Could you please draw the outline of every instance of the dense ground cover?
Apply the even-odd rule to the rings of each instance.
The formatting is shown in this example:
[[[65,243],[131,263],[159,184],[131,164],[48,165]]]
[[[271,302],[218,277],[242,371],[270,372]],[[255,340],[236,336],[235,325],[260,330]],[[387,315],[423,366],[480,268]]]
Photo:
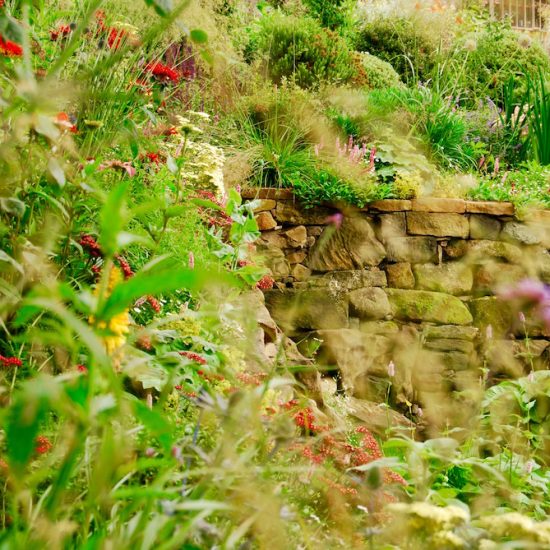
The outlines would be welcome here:
[[[547,548],[549,544],[548,370],[532,371],[528,377],[491,386],[483,364],[479,365],[479,410],[469,411],[469,425],[436,432],[424,424],[419,404],[406,403],[401,428],[395,428],[389,398],[374,411],[388,420],[373,428],[370,413],[360,421],[351,414],[351,400],[325,380],[325,408],[316,404],[310,385],[315,356],[285,339],[263,305],[261,292],[274,284],[254,246],[259,235],[254,202],[242,204],[240,187],[289,187],[309,205],[325,201],[362,205],[374,199],[429,195],[512,201],[521,206],[549,206],[549,124],[548,55],[535,40],[512,31],[506,22],[491,22],[475,4],[460,13],[439,2],[270,1],[221,0],[170,2],[165,0],[123,1],[7,0],[0,3],[0,331],[0,456],[2,545],[6,548],[316,548],[500,548]],[[534,280],[507,292],[507,298],[549,324],[549,288]]]

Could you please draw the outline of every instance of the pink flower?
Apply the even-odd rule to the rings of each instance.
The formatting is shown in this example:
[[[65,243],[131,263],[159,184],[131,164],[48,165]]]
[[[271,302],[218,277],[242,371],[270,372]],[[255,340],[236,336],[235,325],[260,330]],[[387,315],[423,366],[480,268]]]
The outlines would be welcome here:
[[[340,228],[342,224],[344,219],[344,215],[340,212],[334,214],[329,216],[326,218],[326,222],[333,224],[338,230]]]
[[[526,322],[526,318],[524,313],[522,312],[520,312],[518,316],[521,323],[525,324]]]
[[[486,330],[486,338],[489,340],[493,338],[493,329],[492,325],[487,325]]]
[[[188,265],[190,269],[194,269],[195,265],[195,260],[193,252],[190,251],[188,255]]]
[[[395,376],[395,365],[393,361],[390,361],[387,367],[387,370],[388,376],[393,377]]]

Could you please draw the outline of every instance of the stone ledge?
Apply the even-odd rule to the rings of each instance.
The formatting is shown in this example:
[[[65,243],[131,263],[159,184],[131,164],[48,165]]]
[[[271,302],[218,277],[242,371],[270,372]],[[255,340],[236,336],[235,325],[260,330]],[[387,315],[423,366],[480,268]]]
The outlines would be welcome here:
[[[412,199],[412,210],[415,211],[437,213],[459,213],[461,214],[466,212],[466,203],[463,199],[449,198],[439,198],[428,197],[424,198]]]
[[[515,209],[513,204],[508,202],[484,201],[466,201],[466,213],[475,213],[492,215],[497,216],[513,216],[515,213]]]
[[[411,211],[412,207],[412,203],[410,200],[392,199],[385,199],[370,203],[367,207],[370,211],[370,209],[386,212]]]
[[[241,197],[248,200],[257,199],[291,200],[296,198],[292,190],[283,188],[255,188],[250,188],[242,189],[241,193]]]

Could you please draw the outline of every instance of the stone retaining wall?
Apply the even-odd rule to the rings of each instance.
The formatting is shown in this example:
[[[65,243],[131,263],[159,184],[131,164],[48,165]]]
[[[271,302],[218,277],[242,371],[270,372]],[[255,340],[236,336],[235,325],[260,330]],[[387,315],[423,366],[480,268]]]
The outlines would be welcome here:
[[[331,205],[309,209],[303,208],[288,190],[256,189],[243,192],[244,200],[258,199],[257,218],[262,235],[257,245],[276,281],[276,288],[266,293],[266,303],[274,318],[289,335],[302,343],[322,341],[320,360],[339,369],[343,386],[356,396],[379,399],[386,394],[388,386],[388,364],[393,360],[398,372],[391,385],[396,401],[423,402],[419,393],[430,391],[434,372],[447,382],[447,389],[460,393],[479,381],[480,366],[485,366],[492,377],[518,376],[533,368],[549,368],[550,336],[533,320],[522,321],[516,310],[493,295],[494,289],[530,276],[550,283],[550,211],[532,211],[522,221],[516,217],[513,204],[433,198],[377,201],[362,209],[340,208]],[[417,364],[433,366],[423,375]]]

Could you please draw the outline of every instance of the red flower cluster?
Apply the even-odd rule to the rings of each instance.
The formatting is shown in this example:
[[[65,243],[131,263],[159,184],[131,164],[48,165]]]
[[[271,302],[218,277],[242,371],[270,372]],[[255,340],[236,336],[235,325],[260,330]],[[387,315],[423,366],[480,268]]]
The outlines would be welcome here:
[[[60,38],[64,38],[68,36],[72,31],[72,27],[70,25],[63,24],[59,26],[55,29],[51,31],[50,32],[50,38],[52,41],[56,41]]]
[[[206,365],[207,363],[206,359],[200,355],[196,353],[188,351],[183,351],[179,352],[180,355],[187,358],[196,363],[202,365]]]
[[[50,451],[53,447],[53,446],[49,439],[45,436],[38,436],[35,441],[36,444],[35,449],[36,453],[40,454],[44,454]]]
[[[57,114],[56,119],[56,124],[66,129],[72,133],[77,133],[78,130],[75,124],[73,124],[68,114],[63,112]]]
[[[77,371],[81,373],[86,374],[88,373],[88,370],[86,366],[82,364],[80,364],[76,366]]]
[[[107,43],[110,49],[118,50],[122,44],[128,33],[124,29],[119,29],[112,27],[108,29]]]
[[[169,66],[158,62],[153,62],[155,63],[150,63],[145,66],[145,70],[150,73],[155,77],[163,81],[170,81],[173,83],[178,83],[180,79],[180,75],[175,68]]]
[[[18,44],[9,40],[7,40],[0,36],[0,54],[9,57],[20,57],[23,55],[23,51],[22,47]]]
[[[145,157],[151,162],[156,164],[159,165],[161,161],[160,155],[158,153],[150,152],[148,153],[146,153]]]
[[[13,357],[5,357],[0,355],[0,363],[1,363],[3,367],[20,367],[24,364],[22,362],[19,358]]]
[[[102,252],[100,246],[94,238],[91,235],[85,234],[81,236],[79,243],[93,258],[97,258],[102,257]]]
[[[250,373],[240,372],[235,375],[239,381],[246,385],[257,386],[261,385],[267,376],[267,373]]]
[[[115,257],[122,271],[125,278],[126,279],[127,279],[131,278],[134,274],[134,273],[131,267],[126,259],[119,255],[116,255]]]
[[[159,301],[151,295],[149,295],[145,298],[153,310],[157,313],[161,312],[162,307]]]
[[[264,275],[256,285],[256,289],[257,288],[263,291],[269,290],[273,289],[275,281],[274,280],[270,275]]]

